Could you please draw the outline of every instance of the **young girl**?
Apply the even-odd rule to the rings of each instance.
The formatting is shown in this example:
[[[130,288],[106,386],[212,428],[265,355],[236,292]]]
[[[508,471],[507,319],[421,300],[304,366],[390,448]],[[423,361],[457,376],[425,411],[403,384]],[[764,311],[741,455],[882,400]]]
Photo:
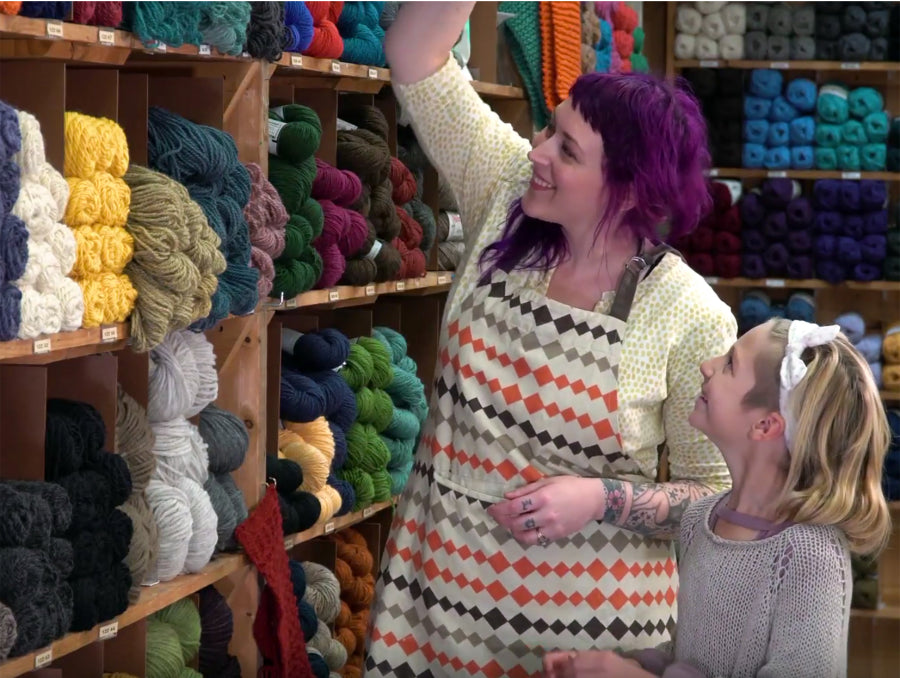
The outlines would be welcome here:
[[[850,553],[875,553],[884,547],[890,530],[890,515],[880,485],[883,461],[891,437],[880,395],[867,363],[836,326],[823,327],[800,321],[775,320],[757,327],[743,335],[724,356],[702,363],[703,386],[689,420],[721,449],[733,479],[732,491],[699,499],[686,510],[681,525],[679,620],[673,643],[623,656],[611,651],[549,652],[544,659],[546,678],[660,676],[667,678],[727,677],[732,678],[838,678],[846,675],[848,629],[852,586]]]

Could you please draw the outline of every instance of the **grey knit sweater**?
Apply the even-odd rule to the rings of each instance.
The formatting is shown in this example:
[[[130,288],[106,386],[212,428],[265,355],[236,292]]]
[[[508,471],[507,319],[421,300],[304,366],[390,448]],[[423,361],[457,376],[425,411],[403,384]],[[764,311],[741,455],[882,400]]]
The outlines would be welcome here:
[[[852,579],[849,550],[843,533],[837,528],[795,524],[769,538],[753,541],[732,541],[718,537],[709,528],[711,512],[725,494],[718,494],[695,502],[684,514],[681,529],[680,589],[678,595],[679,619],[673,645],[632,653],[649,672],[668,678],[845,678]]]

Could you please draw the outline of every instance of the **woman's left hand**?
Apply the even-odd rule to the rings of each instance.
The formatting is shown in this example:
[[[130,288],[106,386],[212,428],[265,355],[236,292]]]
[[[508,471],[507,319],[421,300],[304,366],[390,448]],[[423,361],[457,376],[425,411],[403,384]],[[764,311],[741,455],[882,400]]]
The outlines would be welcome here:
[[[623,658],[611,650],[598,651],[565,652],[561,651],[549,652],[543,656],[544,678],[647,678],[654,675],[643,669],[636,660]]]
[[[488,508],[488,514],[504,527],[508,529],[516,540],[523,545],[545,544],[580,531],[586,524],[602,515],[600,508],[606,506],[606,490],[602,479],[571,476],[557,476],[542,479],[505,494],[506,500],[498,502]]]

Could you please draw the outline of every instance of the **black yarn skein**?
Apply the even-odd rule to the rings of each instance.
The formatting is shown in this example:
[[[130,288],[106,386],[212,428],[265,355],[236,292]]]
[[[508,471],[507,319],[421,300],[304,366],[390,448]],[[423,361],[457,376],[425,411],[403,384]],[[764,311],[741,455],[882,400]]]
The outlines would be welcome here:
[[[38,547],[45,546],[51,535],[53,520],[49,506],[45,500],[38,495],[20,492],[6,483],[0,483],[0,546],[31,546]]]

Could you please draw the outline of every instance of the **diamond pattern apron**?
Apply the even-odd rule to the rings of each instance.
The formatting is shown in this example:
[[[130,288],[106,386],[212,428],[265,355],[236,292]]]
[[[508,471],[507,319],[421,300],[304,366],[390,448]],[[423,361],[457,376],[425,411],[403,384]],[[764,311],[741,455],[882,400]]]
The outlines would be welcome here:
[[[650,539],[595,520],[580,532],[542,546],[522,547],[485,512],[508,491],[546,475],[570,475],[641,480],[637,464],[622,451],[617,419],[617,373],[626,321],[636,286],[636,275],[623,276],[609,315],[570,307],[548,298],[531,287],[528,273],[498,274],[450,307],[445,319],[431,412],[418,449],[415,465],[395,516],[377,587],[366,664],[366,678],[460,677],[525,678],[541,676],[541,656],[547,649],[644,648],[668,640],[676,616],[677,575],[672,544]],[[652,264],[665,253],[658,249],[648,258]]]

